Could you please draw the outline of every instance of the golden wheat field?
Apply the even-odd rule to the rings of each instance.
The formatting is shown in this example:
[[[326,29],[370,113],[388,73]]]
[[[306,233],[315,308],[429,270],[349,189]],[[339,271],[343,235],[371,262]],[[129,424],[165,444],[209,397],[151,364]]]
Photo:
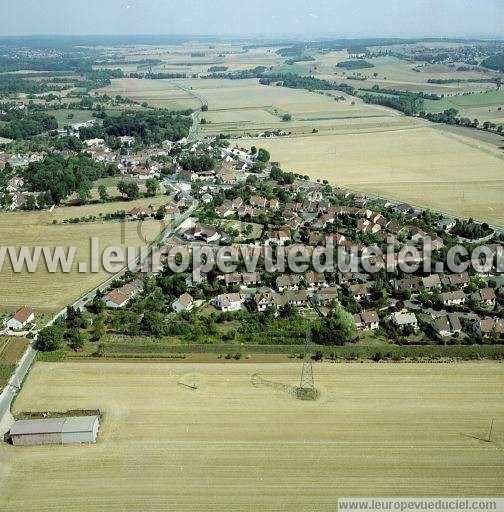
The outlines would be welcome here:
[[[140,247],[148,241],[153,241],[160,232],[161,226],[158,221],[149,220],[142,223],[134,222],[108,222],[98,221],[75,224],[60,224],[63,219],[110,213],[120,210],[130,211],[133,207],[151,205],[155,208],[167,202],[167,196],[160,196],[125,202],[113,202],[106,204],[56,208],[53,212],[16,212],[0,214],[0,237],[3,245],[19,248],[25,246],[31,249],[36,246],[64,247],[66,252],[68,247],[75,246],[76,252],[71,272],[48,273],[41,261],[36,273],[23,272],[19,273],[13,272],[11,264],[6,257],[0,272],[0,311],[12,311],[24,305],[34,308],[37,313],[51,314],[58,311],[110,277],[103,269],[96,273],[81,273],[77,271],[79,262],[87,263],[89,269],[90,255],[90,237],[99,237],[101,252],[106,246],[133,247]],[[58,220],[59,224],[54,225],[52,220]]]
[[[87,363],[36,363],[15,404],[15,412],[99,408],[103,414],[100,436],[96,445],[28,447],[0,446],[0,508],[6,512],[83,511],[251,511],[334,511],[338,496],[494,496],[503,495],[504,463],[504,415],[502,362],[482,362],[447,364],[315,364],[315,377],[321,396],[316,402],[300,401],[273,385],[297,385],[300,364],[230,364],[110,363],[91,362]],[[269,384],[253,386],[250,379],[258,372]],[[491,444],[484,441],[491,419],[495,420]],[[197,382],[196,390],[183,385]]]
[[[499,149],[485,142],[424,126],[403,130],[323,136],[313,136],[240,141],[243,146],[259,145],[270,151],[272,160],[279,161],[284,169],[307,174],[314,179],[326,179],[333,184],[343,185],[355,190],[379,195],[466,217],[470,217],[500,225],[504,225],[504,161],[502,153]]]

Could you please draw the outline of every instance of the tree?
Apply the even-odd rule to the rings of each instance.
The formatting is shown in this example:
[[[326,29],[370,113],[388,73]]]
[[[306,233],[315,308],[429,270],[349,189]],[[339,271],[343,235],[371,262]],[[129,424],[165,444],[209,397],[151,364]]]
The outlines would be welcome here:
[[[77,191],[77,193],[80,203],[84,204],[90,199],[92,186],[91,182],[87,181],[82,181],[79,185]]]
[[[164,206],[160,206],[157,210],[155,214],[155,219],[159,220],[163,220],[165,217],[165,208]]]
[[[288,113],[287,113],[282,116],[282,121],[287,122],[292,120],[292,115]]]
[[[88,322],[86,318],[80,309],[77,309],[70,305],[66,310],[66,326],[69,328],[85,328]]]
[[[68,345],[75,351],[81,350],[84,346],[84,337],[81,331],[77,328],[73,328],[68,331],[66,335],[68,341]]]
[[[27,210],[34,210],[36,207],[36,200],[34,196],[33,195],[29,195],[28,197],[27,195],[26,202],[24,208]]]
[[[151,178],[146,181],[146,183],[147,195],[152,197],[155,196],[160,187],[159,182],[155,179]]]
[[[147,332],[157,337],[161,337],[167,333],[167,327],[164,322],[164,318],[162,314],[158,312],[154,311],[146,311],[142,319],[141,324],[142,328]]]
[[[138,184],[134,182],[120,181],[117,187],[122,196],[126,196],[130,200],[138,199],[140,194]]]
[[[97,318],[93,324],[93,328],[91,334],[91,341],[95,342],[100,341],[104,334],[104,325],[103,320],[101,317],[97,317]]]
[[[61,347],[63,339],[63,330],[58,326],[50,326],[42,329],[38,334],[36,345],[37,349],[44,352],[47,351],[53,351],[57,350]]]
[[[327,316],[321,320],[319,324],[314,327],[313,332],[313,339],[315,343],[326,345],[343,345],[347,342],[353,341],[355,330],[355,324],[352,316],[342,308],[338,308],[331,309]]]
[[[204,104],[206,105],[202,105],[201,110],[203,112],[209,111],[208,110],[208,105]]]
[[[259,148],[257,152],[257,160],[261,162],[267,163],[270,159],[270,153],[266,150],[262,148]]]
[[[99,194],[100,200],[105,202],[106,201],[108,200],[108,193],[106,188],[104,185],[100,185],[98,188],[98,192]]]

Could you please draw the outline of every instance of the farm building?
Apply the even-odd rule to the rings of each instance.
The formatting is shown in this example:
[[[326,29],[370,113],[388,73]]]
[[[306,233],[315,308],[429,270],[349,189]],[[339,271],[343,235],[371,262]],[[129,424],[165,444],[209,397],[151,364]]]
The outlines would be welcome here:
[[[5,326],[11,329],[17,330],[21,329],[29,323],[35,319],[35,314],[33,310],[24,306],[16,311],[13,317],[10,318],[5,324]]]
[[[12,442],[15,446],[24,445],[68,444],[77,443],[95,443],[99,429],[99,415],[84,416],[19,420],[16,421],[10,431]]]

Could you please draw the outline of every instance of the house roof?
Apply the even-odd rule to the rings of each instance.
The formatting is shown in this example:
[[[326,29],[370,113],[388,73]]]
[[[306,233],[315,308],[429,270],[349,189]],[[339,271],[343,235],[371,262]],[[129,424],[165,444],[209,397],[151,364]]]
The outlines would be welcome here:
[[[301,278],[300,276],[296,275],[283,274],[276,279],[276,283],[278,287],[290,286],[299,285]]]
[[[438,274],[430,274],[430,275],[422,277],[422,282],[424,287],[426,288],[430,288],[438,286],[442,285],[441,284],[440,278]]]
[[[21,323],[26,323],[31,315],[35,313],[34,312],[31,308],[24,306],[22,307],[16,311],[12,318],[20,322]]]
[[[98,418],[97,414],[92,416],[84,416],[53,418],[49,418],[26,420],[17,420],[14,424],[10,431],[10,435],[24,435],[43,434],[62,433],[77,432],[92,431]]]
[[[476,296],[477,300],[484,301],[492,301],[496,299],[496,297],[495,292],[493,288],[484,288],[476,291],[473,295]]]
[[[192,296],[190,294],[186,293],[182,294],[177,300],[184,308],[186,308],[192,304],[193,300]]]
[[[360,316],[361,316],[363,323],[368,324],[379,322],[379,318],[377,312],[373,310],[369,310],[367,311],[363,311]]]
[[[460,290],[455,290],[457,291],[450,292],[446,292],[441,294],[441,299],[444,300],[461,300],[465,298],[465,296],[464,292]]]
[[[495,319],[490,317],[486,317],[478,322],[482,333],[490,333],[495,328],[500,334],[504,333],[504,319]]]
[[[454,313],[450,313],[446,315],[435,318],[432,322],[433,327],[439,332],[443,331],[447,331],[452,333],[463,330],[458,316],[458,315]]]
[[[407,325],[417,323],[417,319],[415,314],[413,313],[412,313],[394,312],[391,317],[397,325]]]

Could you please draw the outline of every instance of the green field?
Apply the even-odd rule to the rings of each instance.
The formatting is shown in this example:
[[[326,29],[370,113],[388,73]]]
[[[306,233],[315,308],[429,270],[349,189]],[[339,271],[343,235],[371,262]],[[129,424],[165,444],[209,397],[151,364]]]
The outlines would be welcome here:
[[[58,123],[58,128],[62,128],[65,126],[73,124],[85,122],[93,119],[92,112],[91,110],[67,109],[56,109],[54,110],[48,110],[47,113],[53,116],[57,119]],[[67,117],[71,115],[74,117]]]

